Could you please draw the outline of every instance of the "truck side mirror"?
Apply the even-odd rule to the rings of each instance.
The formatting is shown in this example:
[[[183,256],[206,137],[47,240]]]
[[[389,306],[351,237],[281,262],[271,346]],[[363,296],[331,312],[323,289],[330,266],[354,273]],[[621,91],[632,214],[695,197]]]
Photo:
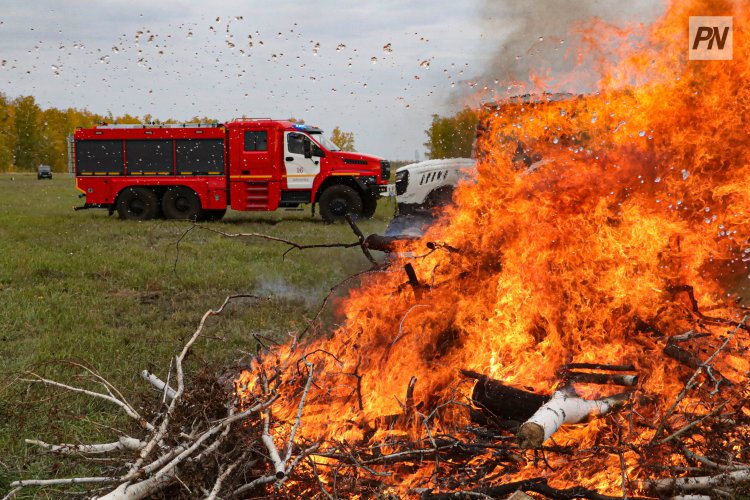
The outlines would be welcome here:
[[[312,158],[312,142],[308,139],[302,140],[303,144],[303,149],[304,157],[307,158]]]

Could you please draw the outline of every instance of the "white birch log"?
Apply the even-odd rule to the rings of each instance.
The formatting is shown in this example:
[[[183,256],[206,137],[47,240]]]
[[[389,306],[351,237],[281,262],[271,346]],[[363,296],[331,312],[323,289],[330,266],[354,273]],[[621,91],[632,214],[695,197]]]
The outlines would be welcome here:
[[[134,484],[128,483],[120,484],[117,488],[103,496],[97,497],[97,500],[140,500],[152,495],[170,484],[175,479],[173,470],[171,473],[160,476],[153,476],[143,481]]]
[[[666,493],[674,491],[684,492],[705,491],[710,491],[718,487],[727,486],[732,486],[737,484],[750,482],[750,468],[743,469],[712,476],[673,478],[660,479],[647,482],[647,486],[657,493]]]
[[[27,444],[31,444],[42,447],[54,453],[67,454],[102,454],[114,451],[123,450],[138,450],[144,447],[146,443],[135,438],[124,436],[117,441],[112,443],[90,444],[63,444],[55,445],[38,440],[28,439],[24,440]]]
[[[528,449],[538,449],[548,439],[564,424],[572,424],[584,422],[593,417],[601,416],[621,407],[627,400],[629,394],[621,394],[597,400],[589,400],[578,397],[574,390],[569,386],[555,392],[550,400],[542,406],[519,428],[518,435],[520,447]]]

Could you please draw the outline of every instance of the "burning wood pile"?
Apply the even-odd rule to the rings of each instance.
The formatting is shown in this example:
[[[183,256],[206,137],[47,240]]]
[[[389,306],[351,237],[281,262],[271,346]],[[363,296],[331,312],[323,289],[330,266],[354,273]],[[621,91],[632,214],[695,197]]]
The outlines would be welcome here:
[[[385,240],[358,234],[359,244],[374,264],[338,305],[340,325],[332,331],[302,332],[289,344],[265,346],[230,386],[215,383],[210,391],[192,389],[181,365],[192,341],[175,361],[175,381],[150,379],[161,388],[161,404],[149,418],[140,415],[110,386],[96,396],[116,404],[141,425],[143,435],[103,445],[41,445],[59,453],[125,452],[123,463],[101,476],[66,481],[108,485],[104,498],[141,498],[165,489],[170,496],[229,498],[272,496],[335,498],[363,497],[504,498],[518,491],[555,498],[729,498],[746,493],[750,483],[750,330],[741,297],[750,258],[750,149],[744,124],[750,122],[749,41],[736,36],[733,61],[687,63],[684,53],[688,16],[714,13],[713,3],[695,0],[674,3],[645,37],[649,49],[619,58],[617,68],[601,68],[601,93],[555,101],[545,97],[512,99],[489,111],[482,122],[477,179],[457,189],[454,206],[419,240]],[[750,24],[750,7],[728,1],[736,26]],[[512,161],[520,142],[529,155],[544,159],[529,169]],[[383,265],[369,253],[377,248],[391,252]]]

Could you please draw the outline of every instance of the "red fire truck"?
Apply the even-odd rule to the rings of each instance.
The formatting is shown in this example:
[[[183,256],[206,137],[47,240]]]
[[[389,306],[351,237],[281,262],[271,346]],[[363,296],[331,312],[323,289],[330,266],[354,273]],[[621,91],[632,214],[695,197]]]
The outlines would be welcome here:
[[[366,218],[373,215],[379,195],[386,191],[390,168],[389,162],[374,156],[341,151],[325,137],[319,128],[280,120],[254,118],[237,120],[224,124],[133,125],[104,125],[74,131],[69,157],[76,176],[76,187],[85,197],[85,204],[77,209],[106,208],[112,213],[116,210],[122,219],[145,220],[162,216],[170,219],[215,220],[222,218],[228,208],[244,211],[265,211],[296,207],[303,203],[317,204],[324,220],[331,222],[341,219],[348,213]]]

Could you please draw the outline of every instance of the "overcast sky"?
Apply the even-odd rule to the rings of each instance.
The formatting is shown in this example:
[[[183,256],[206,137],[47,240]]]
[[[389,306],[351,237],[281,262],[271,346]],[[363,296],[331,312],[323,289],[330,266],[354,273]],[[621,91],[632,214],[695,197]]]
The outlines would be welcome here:
[[[573,48],[570,31],[594,14],[614,23],[651,22],[663,8],[656,0],[534,0],[290,1],[225,0],[221,2],[129,0],[32,0],[0,0],[0,89],[6,96],[33,95],[41,107],[84,108],[97,113],[129,114],[186,120],[198,115],[226,121],[241,116],[283,118],[296,117],[329,131],[335,126],[354,133],[357,150],[396,160],[423,158],[425,136],[432,114],[449,114],[467,103],[474,103],[508,91],[509,82],[524,81],[528,70],[546,66],[559,67]]]

